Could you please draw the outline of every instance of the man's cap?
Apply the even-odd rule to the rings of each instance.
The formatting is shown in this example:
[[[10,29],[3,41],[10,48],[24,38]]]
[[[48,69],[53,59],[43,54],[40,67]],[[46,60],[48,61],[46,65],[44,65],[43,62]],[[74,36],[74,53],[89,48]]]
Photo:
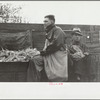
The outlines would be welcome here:
[[[82,36],[80,28],[73,28],[72,32],[72,36],[74,34],[80,35],[78,36]]]

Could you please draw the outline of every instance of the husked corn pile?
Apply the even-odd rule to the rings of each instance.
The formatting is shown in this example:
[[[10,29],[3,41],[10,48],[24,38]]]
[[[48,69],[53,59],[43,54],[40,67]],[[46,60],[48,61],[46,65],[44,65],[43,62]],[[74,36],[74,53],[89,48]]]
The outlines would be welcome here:
[[[1,50],[0,53],[0,62],[28,62],[29,60],[30,59],[35,56],[39,54],[39,51],[35,48],[33,49],[29,48],[28,48],[25,50],[14,51],[8,50]]]

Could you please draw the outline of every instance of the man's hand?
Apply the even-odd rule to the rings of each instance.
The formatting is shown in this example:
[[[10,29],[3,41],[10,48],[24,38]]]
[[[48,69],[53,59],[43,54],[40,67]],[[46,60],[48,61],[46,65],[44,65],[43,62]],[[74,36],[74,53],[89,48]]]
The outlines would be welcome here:
[[[40,51],[40,55],[45,56],[46,55],[46,51]]]
[[[37,53],[38,56],[40,53],[40,51],[35,52]]]
[[[71,54],[71,55],[73,59],[77,61],[85,57],[85,55],[80,52],[75,52],[77,53]]]

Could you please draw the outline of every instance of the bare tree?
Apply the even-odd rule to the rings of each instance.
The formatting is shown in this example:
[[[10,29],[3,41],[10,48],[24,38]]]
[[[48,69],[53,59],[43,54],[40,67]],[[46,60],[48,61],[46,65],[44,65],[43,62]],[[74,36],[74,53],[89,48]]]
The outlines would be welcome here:
[[[22,8],[20,6],[16,7],[13,7],[12,4],[0,4],[0,16],[2,20],[2,23],[10,23],[8,22],[13,23],[21,23],[22,18],[23,17],[19,16],[19,13]]]

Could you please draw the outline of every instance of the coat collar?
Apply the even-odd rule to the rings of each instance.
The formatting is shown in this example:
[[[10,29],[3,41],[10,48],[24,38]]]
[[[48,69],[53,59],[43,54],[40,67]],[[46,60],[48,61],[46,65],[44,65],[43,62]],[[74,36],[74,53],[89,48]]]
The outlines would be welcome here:
[[[54,27],[56,26],[53,24],[49,25],[45,30],[46,34],[47,33]]]
[[[79,41],[72,41],[72,45],[80,45],[82,43]]]

